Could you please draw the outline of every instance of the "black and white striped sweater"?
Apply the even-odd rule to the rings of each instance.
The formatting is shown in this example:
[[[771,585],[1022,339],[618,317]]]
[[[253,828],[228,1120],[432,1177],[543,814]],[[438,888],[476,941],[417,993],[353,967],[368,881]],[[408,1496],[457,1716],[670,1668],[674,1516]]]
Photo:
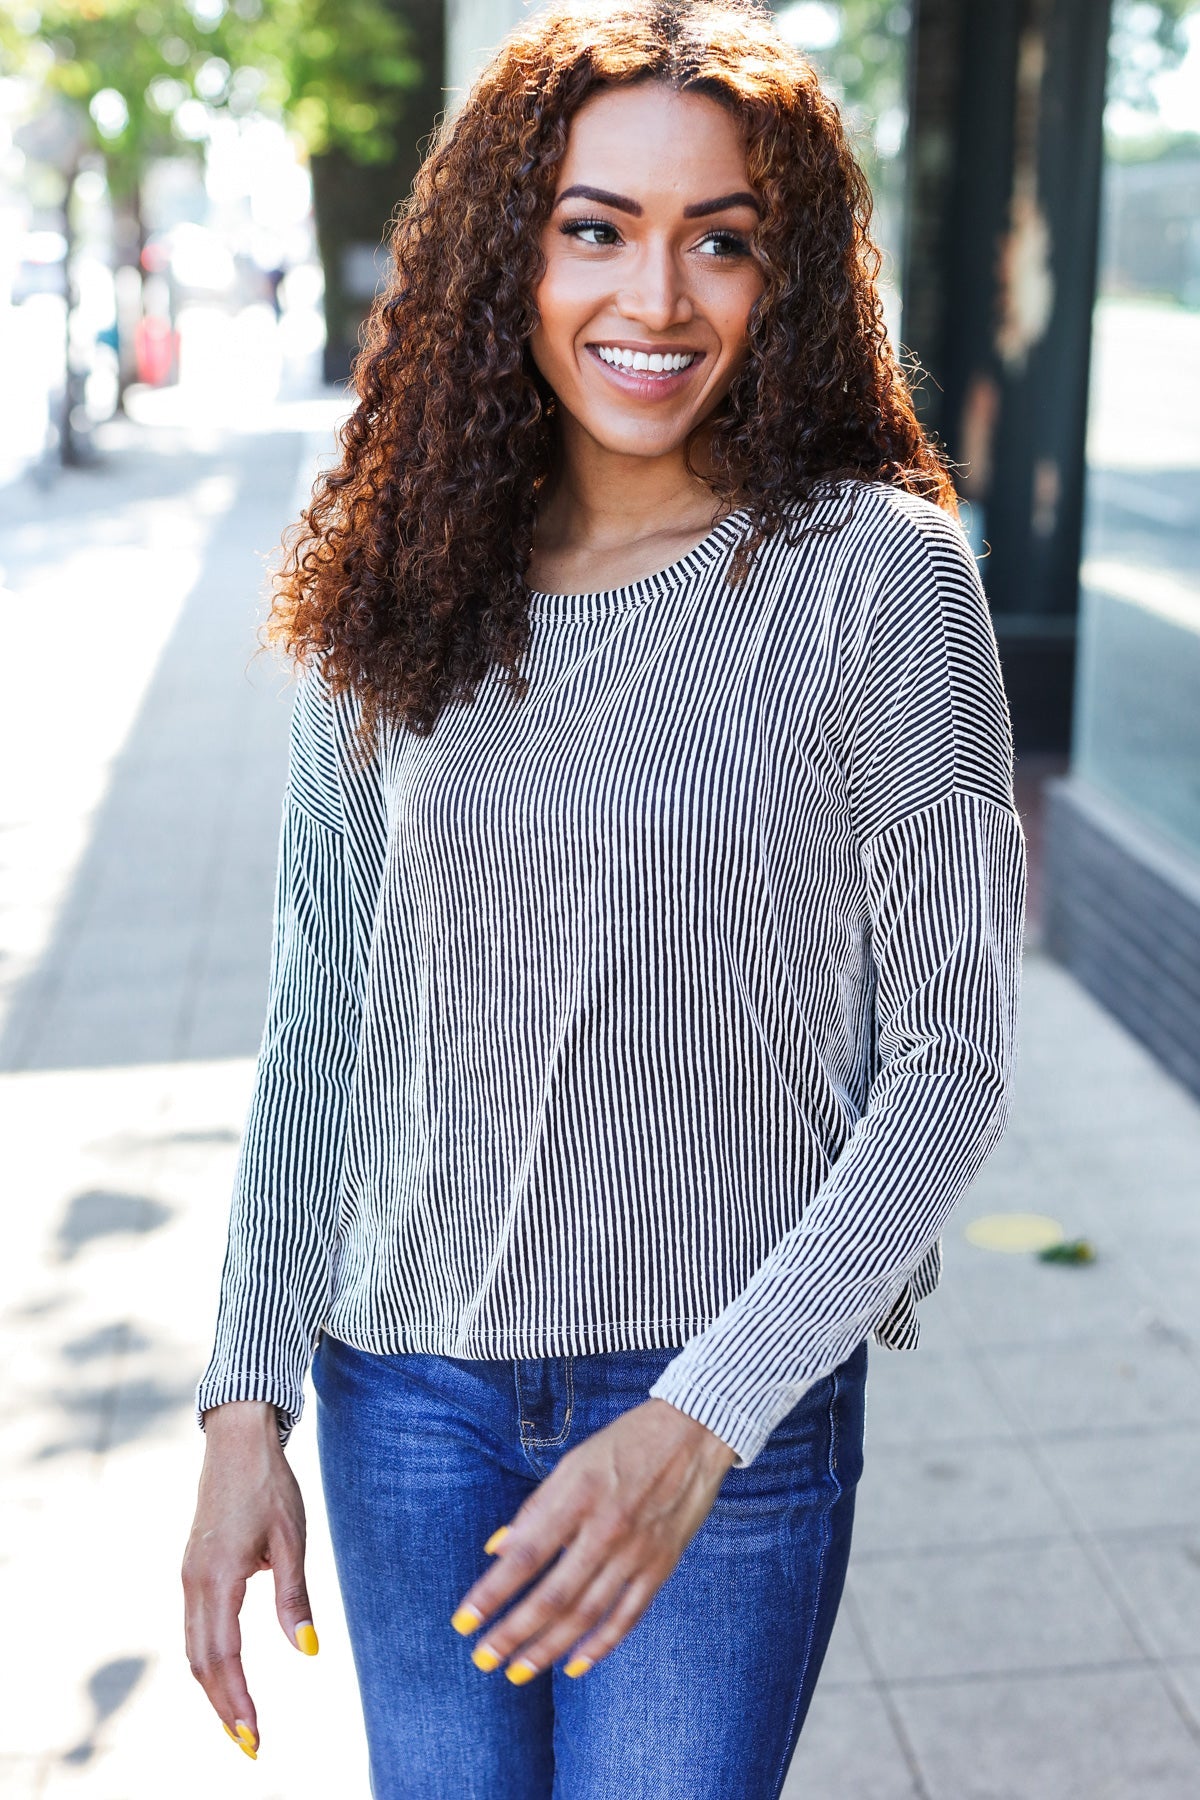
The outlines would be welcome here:
[[[492,669],[473,703],[444,710],[430,738],[392,729],[365,770],[348,755],[357,705],[309,667],[297,681],[283,810],[266,1021],[238,1164],[213,1354],[196,1391],[197,1412],[234,1398],[274,1401],[284,1442],[302,1411],[304,1379],[321,1329],[365,1350],[516,1359],[658,1345],[680,1349],[650,1391],[708,1425],[749,1465],[784,1414],[867,1335],[894,1350],[917,1345],[916,1303],[938,1284],[946,1219],[1003,1131],[1012,1094],[1027,858],[1013,797],[1011,721],[985,594],[964,530],[936,505],[879,481],[827,491],[811,521],[850,520],[832,535],[766,543],[740,589],[723,578],[747,515],[733,512],[671,567],[611,591],[532,596],[528,696],[516,702]]]

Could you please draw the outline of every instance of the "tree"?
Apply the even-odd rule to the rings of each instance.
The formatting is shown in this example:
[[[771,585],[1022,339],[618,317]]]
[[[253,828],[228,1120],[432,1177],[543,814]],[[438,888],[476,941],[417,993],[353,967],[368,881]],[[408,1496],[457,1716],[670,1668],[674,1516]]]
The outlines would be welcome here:
[[[47,96],[56,93],[76,106],[86,127],[80,144],[102,154],[115,207],[129,221],[127,259],[139,262],[145,239],[140,193],[146,167],[157,156],[202,153],[210,114],[274,116],[294,131],[312,161],[318,242],[326,265],[327,319],[334,368],[346,364],[360,300],[346,290],[346,232],[377,246],[394,204],[407,191],[418,162],[418,141],[432,128],[442,96],[442,0],[41,0],[17,10],[0,9],[0,61]],[[74,170],[66,170],[67,204]]]

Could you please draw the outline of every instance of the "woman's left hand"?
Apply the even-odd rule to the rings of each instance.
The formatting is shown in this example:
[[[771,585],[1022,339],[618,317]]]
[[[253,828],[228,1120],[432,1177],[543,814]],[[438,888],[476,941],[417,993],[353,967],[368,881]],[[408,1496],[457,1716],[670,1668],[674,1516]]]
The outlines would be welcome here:
[[[553,1566],[477,1644],[471,1654],[478,1667],[489,1671],[507,1662],[506,1675],[517,1684],[532,1679],[574,1648],[565,1672],[578,1676],[613,1649],[638,1621],[709,1513],[736,1452],[707,1428],[665,1401],[651,1397],[571,1449],[500,1532],[493,1533],[486,1547],[495,1547],[498,1561],[465,1593],[450,1623],[464,1635],[476,1631],[553,1561]]]

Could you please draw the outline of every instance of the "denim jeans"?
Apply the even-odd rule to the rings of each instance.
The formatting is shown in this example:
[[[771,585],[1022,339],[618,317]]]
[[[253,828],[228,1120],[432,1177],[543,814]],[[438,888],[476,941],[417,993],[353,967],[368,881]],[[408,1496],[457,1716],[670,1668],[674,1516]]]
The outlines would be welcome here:
[[[583,1676],[566,1677],[561,1660],[523,1687],[476,1668],[469,1654],[484,1632],[461,1638],[448,1622],[463,1593],[492,1562],[482,1546],[572,1447],[640,1402],[677,1349],[646,1349],[516,1360],[461,1359],[426,1353],[369,1354],[325,1335],[319,1341],[313,1365],[321,1477],[366,1724],[373,1800],[740,1800],[772,1800],[779,1795],[817,1680],[843,1591],[863,1449],[867,1343],[807,1392],[747,1469],[730,1468],[710,1513],[633,1629]]]

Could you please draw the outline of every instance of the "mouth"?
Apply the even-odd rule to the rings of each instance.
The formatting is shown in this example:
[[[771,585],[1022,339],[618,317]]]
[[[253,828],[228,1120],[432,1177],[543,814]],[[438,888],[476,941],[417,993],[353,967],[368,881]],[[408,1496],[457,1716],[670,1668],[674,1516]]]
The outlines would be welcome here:
[[[696,350],[664,351],[635,350],[626,346],[596,343],[585,346],[610,380],[624,392],[644,398],[658,398],[676,392],[685,385],[705,358],[705,352]]]

